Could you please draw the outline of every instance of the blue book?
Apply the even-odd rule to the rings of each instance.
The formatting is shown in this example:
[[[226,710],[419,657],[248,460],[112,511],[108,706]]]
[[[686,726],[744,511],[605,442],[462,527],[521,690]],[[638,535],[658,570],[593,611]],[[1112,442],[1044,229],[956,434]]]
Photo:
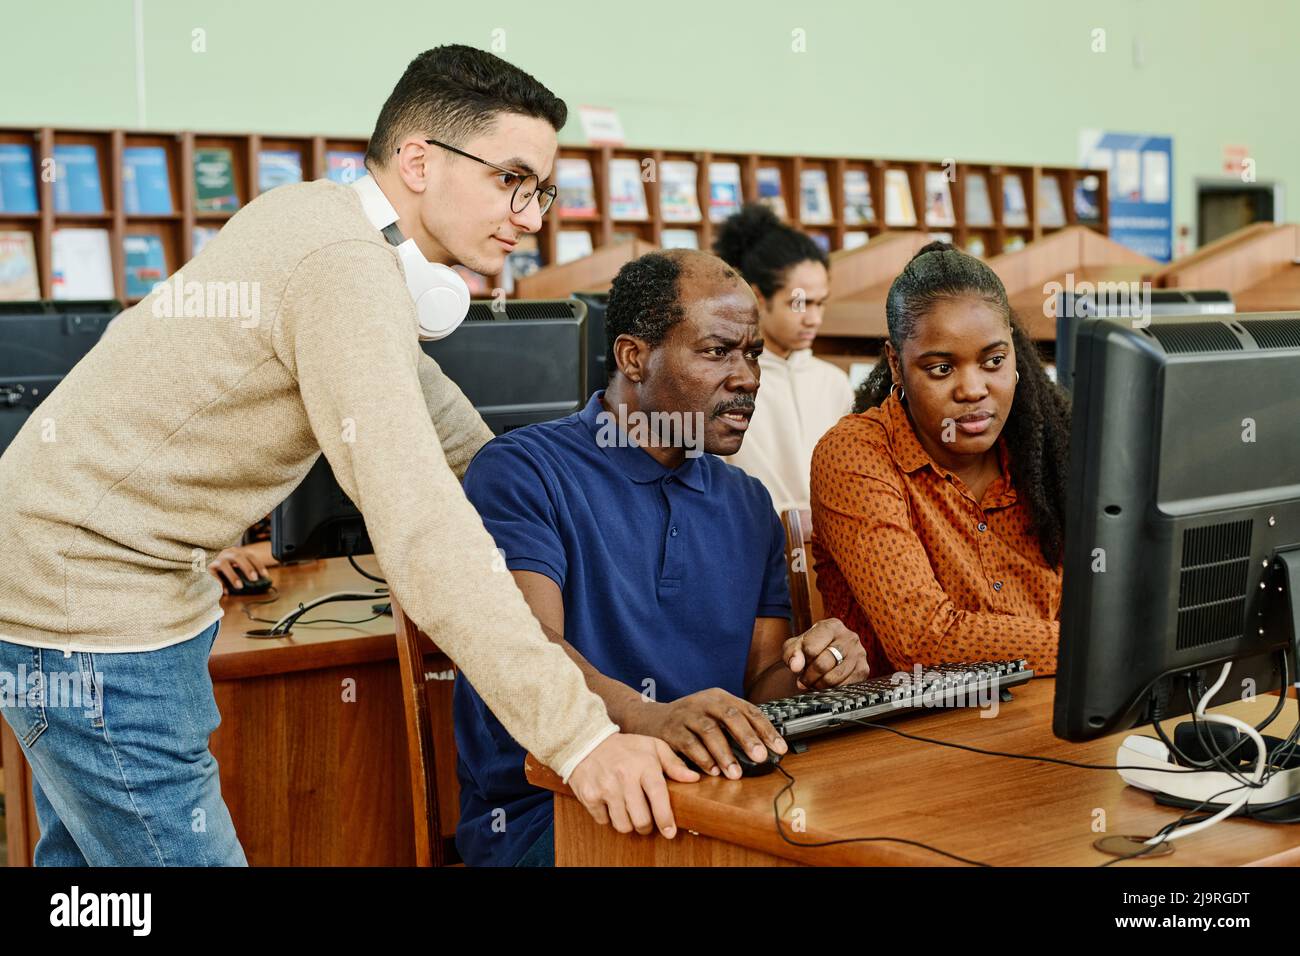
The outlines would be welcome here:
[[[55,145],[54,150],[55,168],[54,191],[56,213],[104,213],[104,205],[96,146],[87,144]]]
[[[258,192],[265,192],[277,186],[302,182],[303,176],[300,153],[294,150],[262,150],[259,155]]]
[[[38,211],[37,196],[31,147],[24,144],[0,144],[0,212],[13,213],[33,213]]]
[[[171,214],[173,209],[166,152],[162,146],[136,146],[123,149],[123,200],[125,212],[129,214]]]
[[[163,281],[168,276],[164,252],[160,237],[156,235],[140,235],[130,234],[125,236],[123,242],[126,270],[126,293],[129,298],[143,298],[151,293],[155,284]]]

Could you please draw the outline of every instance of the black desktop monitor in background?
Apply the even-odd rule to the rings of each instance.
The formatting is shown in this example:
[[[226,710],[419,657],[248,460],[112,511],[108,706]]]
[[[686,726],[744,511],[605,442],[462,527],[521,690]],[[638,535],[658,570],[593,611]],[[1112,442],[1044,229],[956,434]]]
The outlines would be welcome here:
[[[606,335],[605,315],[608,299],[608,292],[575,292],[572,297],[584,303],[587,307],[587,325],[586,329],[587,351],[587,390],[589,394],[606,387],[610,370],[608,366],[608,345]]]
[[[1071,290],[1058,293],[1054,304],[1056,320],[1055,361],[1057,383],[1068,392],[1073,390],[1076,333],[1082,320],[1089,317],[1140,320],[1157,317],[1232,314],[1235,310],[1230,292],[1218,290],[1150,289],[1147,300],[1129,294],[1131,283],[1099,283],[1100,290],[1085,294]],[[1145,314],[1135,314],[1144,307]]]
[[[52,301],[0,302],[0,454],[4,451],[34,410],[73,367],[98,341],[111,320],[123,308],[118,301]]]
[[[1211,706],[1282,686],[1283,656],[1295,645],[1300,586],[1300,314],[1256,314],[1221,317],[1158,318],[1142,329],[1123,319],[1085,319],[1078,330],[1054,732],[1065,740],[1082,741],[1188,712],[1229,660],[1236,662]],[[1285,662],[1295,681],[1295,660]]]
[[[497,310],[490,301],[474,301],[464,323],[446,339],[421,344],[425,351],[460,388],[496,435],[518,427],[559,418],[580,410],[588,399],[587,374],[586,305],[579,300],[508,301]],[[322,455],[296,490],[272,513],[272,553],[284,562],[373,553],[361,513],[339,487],[326,459]]]

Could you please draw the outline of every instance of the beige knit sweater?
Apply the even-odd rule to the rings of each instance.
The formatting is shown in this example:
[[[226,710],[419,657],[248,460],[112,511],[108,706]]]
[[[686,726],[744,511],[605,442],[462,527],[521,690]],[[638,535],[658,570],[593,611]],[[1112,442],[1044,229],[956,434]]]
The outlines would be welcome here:
[[[490,432],[464,395],[419,348],[415,312],[396,253],[365,218],[355,189],[320,181],[274,189],[240,210],[202,252],[148,298],[128,310],[38,408],[0,460],[0,639],[46,648],[108,652],[151,650],[193,638],[220,616],[221,587],[206,569],[211,558],[293,491],[322,450],[344,490],[363,511],[379,563],[397,601],[466,674],[514,738],[564,776],[616,727],[562,649],[545,638],[458,481]]]

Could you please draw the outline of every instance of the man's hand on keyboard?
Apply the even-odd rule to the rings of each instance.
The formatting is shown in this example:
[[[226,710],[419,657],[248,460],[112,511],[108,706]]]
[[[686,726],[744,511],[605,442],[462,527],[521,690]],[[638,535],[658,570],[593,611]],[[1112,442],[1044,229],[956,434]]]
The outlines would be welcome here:
[[[648,703],[632,710],[633,721],[624,718],[623,731],[657,737],[687,757],[705,772],[716,776],[720,773],[737,780],[743,774],[731,748],[731,739],[735,741],[756,760],[767,760],[769,750],[784,755],[788,746],[758,707],[719,688],[710,688],[667,703]]]
[[[820,620],[804,633],[786,641],[782,653],[783,659],[794,674],[801,689],[823,689],[866,680],[869,674],[866,653],[857,635],[848,629],[836,618]]]

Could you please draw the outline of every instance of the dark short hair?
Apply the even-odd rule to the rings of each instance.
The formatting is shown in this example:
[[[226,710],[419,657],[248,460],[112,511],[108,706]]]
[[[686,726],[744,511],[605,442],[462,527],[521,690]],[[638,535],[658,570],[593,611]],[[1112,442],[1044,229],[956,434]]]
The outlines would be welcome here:
[[[613,352],[613,344],[622,333],[634,336],[653,346],[661,345],[670,329],[685,317],[686,309],[680,298],[679,279],[684,274],[700,275],[714,269],[717,279],[731,278],[740,283],[741,277],[736,271],[716,257],[697,250],[675,249],[649,253],[625,264],[613,280],[606,308],[607,368],[611,377],[617,368]]]
[[[386,165],[406,135],[422,133],[456,146],[490,127],[498,113],[513,113],[545,120],[558,131],[567,120],[567,104],[529,74],[491,53],[458,44],[436,47],[422,53],[412,60],[382,107],[366,151],[367,167]]]

